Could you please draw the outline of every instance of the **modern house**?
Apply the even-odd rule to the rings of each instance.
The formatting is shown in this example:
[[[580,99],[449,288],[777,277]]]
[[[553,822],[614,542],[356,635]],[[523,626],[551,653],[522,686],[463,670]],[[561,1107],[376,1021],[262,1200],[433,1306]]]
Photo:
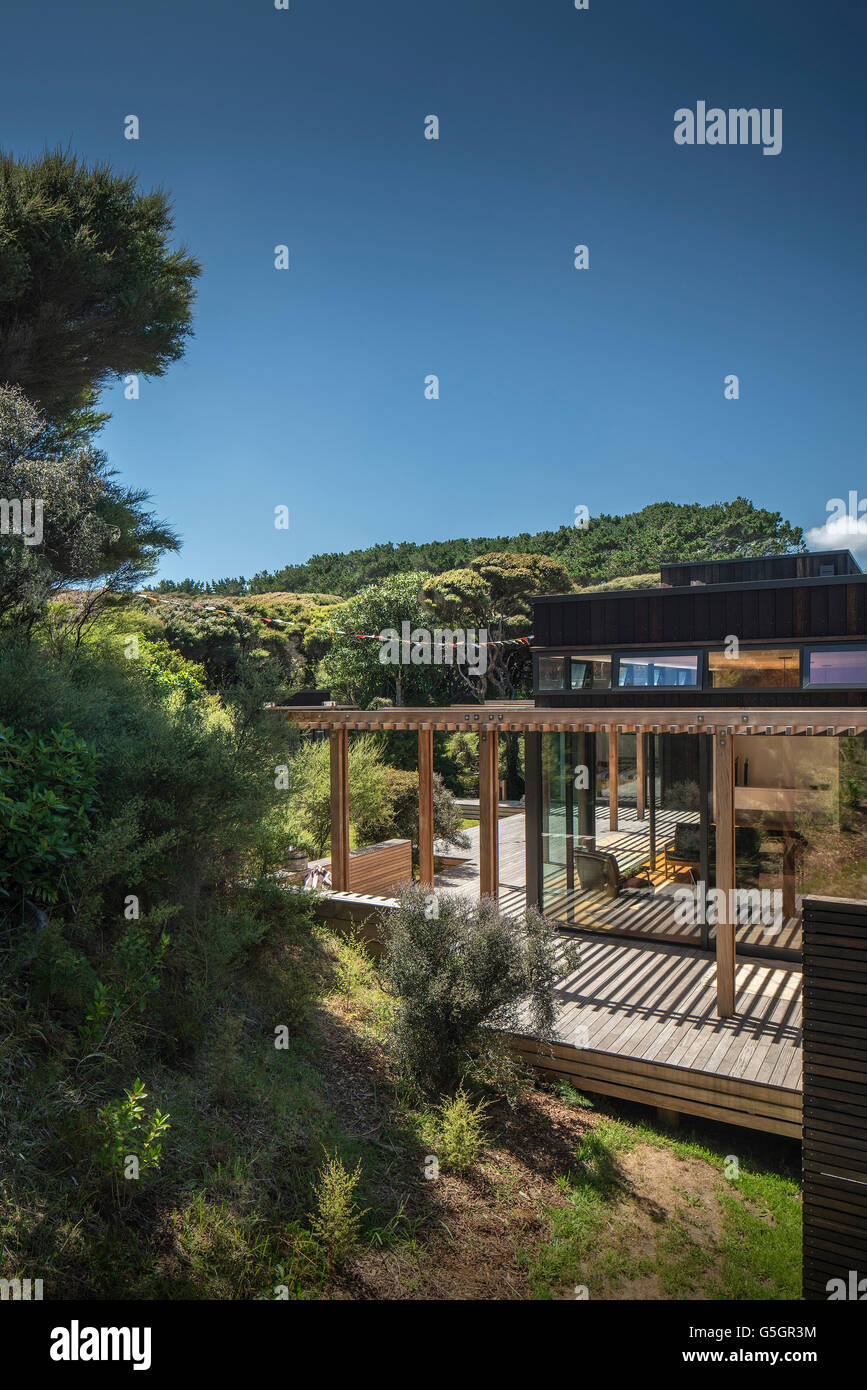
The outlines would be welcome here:
[[[545,596],[534,600],[533,700],[444,707],[374,709],[307,706],[283,711],[294,724],[329,733],[331,747],[332,875],[336,897],[349,888],[347,741],[350,731],[418,730],[420,880],[434,886],[432,810],[433,735],[436,730],[465,730],[479,734],[479,847],[475,891],[496,898],[499,892],[498,751],[500,733],[523,734],[526,784],[521,870],[527,901],[582,937],[582,968],[562,992],[562,1041],[542,1066],[603,1093],[798,1137],[801,1131],[800,968],[802,901],[812,893],[867,900],[867,579],[849,552],[663,565],[659,587]]]
[[[849,552],[663,566],[661,588],[540,597],[534,604],[534,704],[558,721],[568,712],[572,727],[543,734],[527,746],[527,895],[567,927],[687,940],[709,947],[716,938],[716,896],[708,900],[699,887],[735,889],[731,926],[741,955],[800,957],[800,899],[805,891],[857,888],[867,868],[862,837],[867,826],[867,755],[863,716],[867,702],[867,579]],[[701,897],[692,921],[685,905],[684,885]]]

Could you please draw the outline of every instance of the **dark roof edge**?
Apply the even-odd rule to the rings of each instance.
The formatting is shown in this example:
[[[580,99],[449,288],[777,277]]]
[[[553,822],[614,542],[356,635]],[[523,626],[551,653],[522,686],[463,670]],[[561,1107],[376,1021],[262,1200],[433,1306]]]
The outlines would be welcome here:
[[[757,562],[763,560],[789,559],[826,558],[837,556],[848,556],[859,574],[863,572],[860,564],[850,549],[841,548],[824,551],[792,551],[777,555],[759,556],[736,556],[704,560],[660,561],[660,569],[684,568],[693,566],[728,565]]]
[[[826,586],[862,582],[867,583],[867,572],[843,575],[798,577],[787,579],[753,580],[713,584],[663,585],[630,589],[598,589],[590,591],[548,595],[532,596],[532,604],[573,601],[577,602],[611,598],[630,598],[640,596],[659,596],[678,595],[701,592],[707,593],[740,592],[747,590]]]

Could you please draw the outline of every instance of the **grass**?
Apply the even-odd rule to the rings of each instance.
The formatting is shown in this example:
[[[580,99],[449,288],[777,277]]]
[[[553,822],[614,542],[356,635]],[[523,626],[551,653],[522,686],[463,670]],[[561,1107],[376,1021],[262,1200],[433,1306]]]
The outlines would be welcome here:
[[[36,1061],[19,1089],[17,1114],[9,1078],[16,1072],[17,1038],[0,1055],[0,1083],[14,1147],[25,1156],[0,1176],[5,1225],[0,1260],[4,1277],[42,1277],[48,1297],[193,1299],[448,1298],[572,1298],[583,1285],[592,1297],[751,1299],[799,1297],[800,1205],[796,1178],[762,1140],[720,1128],[674,1136],[655,1129],[639,1108],[589,1099],[569,1084],[534,1088],[514,1108],[474,1090],[472,1107],[484,1099],[484,1138],[460,1114],[458,1158],[428,1182],[429,1157],[443,1154],[444,1111],[436,1098],[426,1099],[391,1068],[387,1053],[391,1008],[376,967],[358,938],[341,938],[319,926],[304,961],[278,951],[241,969],[195,1056],[149,1070],[144,1078],[154,1103],[172,1115],[161,1164],[118,1210],[88,1160],[82,1130],[86,1114],[107,1096],[89,1094],[86,1069],[72,1082],[55,1061]],[[317,1181],[321,1208],[323,1165],[333,1159],[356,1180],[346,1209],[358,1214],[350,1242],[316,1236]],[[301,968],[310,971],[311,1004],[284,1048],[274,1047],[273,1026]]]
[[[621,1296],[630,1285],[645,1296],[681,1299],[700,1297],[718,1300],[795,1299],[800,1297],[801,1225],[800,1191],[795,1179],[747,1156],[739,1159],[737,1177],[730,1177],[732,1143],[741,1148],[743,1138],[716,1146],[701,1138],[673,1139],[643,1120],[633,1123],[605,1120],[577,1150],[575,1172],[560,1181],[567,1201],[549,1212],[549,1239],[530,1262],[529,1279],[536,1298],[555,1298],[566,1284],[589,1290],[591,1297]],[[622,1165],[623,1156],[633,1152],[640,1161],[655,1150],[669,1158],[671,1207],[642,1222],[640,1204]],[[701,1221],[712,1206],[716,1222]]]

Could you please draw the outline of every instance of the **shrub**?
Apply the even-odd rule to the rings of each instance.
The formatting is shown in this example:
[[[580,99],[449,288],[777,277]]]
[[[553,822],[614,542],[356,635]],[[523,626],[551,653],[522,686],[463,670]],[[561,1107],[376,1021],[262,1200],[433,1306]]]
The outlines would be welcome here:
[[[81,848],[96,801],[97,756],[92,748],[65,726],[51,728],[42,733],[32,730],[17,734],[12,728],[0,725],[0,893],[19,907],[24,895],[46,902],[57,902],[61,896],[63,869]]]
[[[388,918],[382,978],[396,1000],[391,1043],[396,1062],[423,1090],[444,1093],[454,1090],[469,1060],[478,1051],[485,1027],[517,1029],[519,1023],[543,1041],[553,1035],[555,983],[577,965],[577,951],[571,944],[558,942],[553,925],[535,911],[528,911],[522,922],[501,915],[492,899],[476,902],[457,894],[432,895],[419,885],[408,885],[400,895],[398,909]]]
[[[460,1176],[470,1171],[477,1161],[483,1149],[485,1137],[483,1113],[487,1106],[485,1100],[473,1105],[461,1087],[454,1097],[443,1102],[440,1108],[440,1125],[439,1156],[444,1169]]]
[[[389,834],[393,819],[387,767],[382,763],[379,745],[374,737],[364,735],[349,740],[348,759],[350,817],[359,841],[373,842]],[[318,856],[323,854],[329,842],[331,825],[330,792],[330,749],[327,741],[306,741],[289,764],[289,796]]]
[[[239,665],[251,654],[258,641],[255,622],[245,615],[234,611],[200,611],[180,604],[167,610],[164,619],[167,637],[172,646],[186,659],[201,665],[211,686],[221,686],[237,678]]]
[[[417,773],[386,766],[383,771],[386,794],[378,819],[371,818],[354,820],[359,838],[370,844],[391,837],[408,838],[416,851],[419,843],[419,798]],[[451,792],[446,788],[440,775],[435,773],[432,780],[433,790],[433,832],[435,837],[459,848],[469,848],[469,839],[461,829],[462,814]]]
[[[164,639],[150,640],[143,637],[139,639],[140,671],[155,691],[166,694],[179,691],[186,702],[200,699],[206,694],[204,669],[175,652]]]
[[[115,945],[111,961],[113,978],[107,984],[97,980],[82,1036],[89,1046],[104,1046],[112,1026],[134,1010],[144,1013],[150,998],[159,988],[161,973],[170,938],[162,932],[154,943],[143,922],[132,922]]]
[[[169,1127],[169,1115],[162,1115],[158,1108],[150,1120],[146,1117],[144,1103],[148,1095],[141,1080],[137,1079],[130,1090],[125,1091],[124,1098],[111,1102],[100,1108],[97,1118],[97,1129],[100,1139],[96,1154],[97,1161],[110,1178],[115,1197],[119,1195],[121,1178],[125,1177],[128,1158],[136,1157],[138,1175],[159,1166],[162,1152],[162,1138]]]
[[[488,1030],[480,1036],[477,1049],[469,1059],[464,1074],[464,1080],[488,1093],[497,1100],[504,1101],[513,1111],[532,1088],[534,1083],[531,1069],[512,1052],[503,1036]]]
[[[311,1217],[311,1228],[324,1250],[331,1266],[343,1265],[353,1252],[359,1241],[361,1217],[365,1214],[357,1208],[354,1195],[362,1173],[361,1160],[350,1174],[338,1154],[326,1158],[313,1189],[316,1210]]]

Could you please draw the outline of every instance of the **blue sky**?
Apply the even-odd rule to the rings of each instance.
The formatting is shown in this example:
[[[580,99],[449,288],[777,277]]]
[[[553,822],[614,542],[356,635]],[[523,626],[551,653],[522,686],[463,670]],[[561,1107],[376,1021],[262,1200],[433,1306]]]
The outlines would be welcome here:
[[[146,5],[5,1],[0,122],[3,147],[25,157],[60,142],[172,192],[178,235],[205,264],[187,356],[129,402],[116,387],[102,398],[114,415],[101,440],[126,482],[151,488],[157,510],[182,532],[184,549],[161,568],[165,577],[238,575],[376,542],[503,534],[569,524],[579,503],[594,513],[631,511],[658,499],[707,502],[743,494],[807,527],[824,523],[828,498],[867,491],[863,454],[867,404],[863,381],[865,144],[862,62],[867,26],[861,4],[770,0],[593,0],[585,13],[566,0],[296,0],[285,13],[268,0],[152,0]],[[783,108],[783,148],[675,146],[674,111],[697,104]],[[590,246],[590,270],[573,269],[572,247]],[[141,118],[140,141],[123,139],[125,115]],[[290,246],[290,270],[274,270],[274,246]],[[726,374],[739,375],[740,400],[723,399]],[[274,506],[290,506],[290,529],[274,529]],[[440,140],[424,140],[424,117],[439,116]],[[427,374],[439,375],[440,400],[424,399]]]

